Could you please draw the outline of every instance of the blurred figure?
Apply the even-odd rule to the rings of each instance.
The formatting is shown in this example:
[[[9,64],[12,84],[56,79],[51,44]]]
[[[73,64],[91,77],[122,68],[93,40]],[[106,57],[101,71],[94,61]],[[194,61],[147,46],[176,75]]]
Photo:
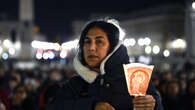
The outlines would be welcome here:
[[[0,98],[0,110],[7,110],[5,105],[1,100]]]
[[[182,95],[186,94],[187,80],[187,73],[183,71],[181,71],[177,73],[178,77],[178,81],[180,88],[180,94]]]
[[[181,108],[180,104],[181,104],[180,100],[181,101],[179,93],[179,86],[177,81],[170,81],[168,83],[167,82],[166,93],[162,100],[163,106],[164,104],[164,109],[167,110],[180,110]]]
[[[35,100],[31,99],[28,95],[27,91],[24,85],[23,84],[19,84],[14,90],[13,95],[11,98],[11,110],[38,110],[35,108],[37,108],[35,104]]]
[[[186,93],[187,85],[187,83],[186,79],[179,79],[179,81],[180,93],[181,95],[185,95]]]
[[[9,78],[8,83],[8,87],[6,88],[9,94],[9,96],[11,96],[15,88],[19,83],[17,79],[15,78],[17,77],[13,77],[13,76]]]
[[[2,88],[0,88],[0,110],[10,110],[10,103],[9,99],[8,92]]]
[[[39,79],[40,78],[36,78],[30,77],[32,78],[26,78],[24,82],[25,82],[25,86],[28,96],[29,99],[33,101],[35,101],[35,106],[36,104],[37,108],[39,108],[38,104],[39,106],[39,93],[37,92],[41,82]]]
[[[40,102],[40,108],[41,110],[45,110],[47,105],[54,100],[55,96],[56,96],[56,92],[59,91],[57,90],[63,86],[59,84],[51,84],[53,85],[48,85],[41,91],[40,96],[40,100],[39,98]]]
[[[6,76],[5,71],[2,70],[4,69],[0,69],[0,87],[5,88],[7,83],[8,78]]]
[[[189,71],[188,80],[191,80],[195,78],[195,71],[194,70],[190,72]]]
[[[151,79],[156,89],[157,88],[158,88],[160,83],[160,79],[158,74],[152,74],[152,78]]]
[[[67,79],[63,77],[65,76],[58,70],[54,69],[53,69],[54,70],[50,70],[48,73],[48,76],[46,80],[42,83],[38,90],[39,98],[38,97],[39,101],[39,106],[41,110],[45,110],[46,105],[51,101],[53,100],[54,96],[56,96],[56,91],[57,93],[58,88],[60,88],[61,83],[66,82]]]
[[[187,85],[187,95],[186,93],[183,97],[182,95],[182,110],[195,110],[195,79],[193,79],[189,81]]]
[[[188,72],[187,73],[191,72],[194,68],[195,65],[190,58],[187,58],[185,62],[184,63],[183,67],[184,71]]]
[[[168,81],[163,80],[161,82],[160,80],[159,86],[157,88],[160,93],[161,99],[163,99],[164,98],[166,94],[167,82]]]
[[[28,92],[28,93],[32,93],[32,94],[36,93],[37,89],[40,87],[41,83],[41,79],[36,77],[30,77],[32,78],[27,77],[29,78],[25,78],[24,83],[26,88]]]
[[[64,68],[62,71],[65,76],[65,79],[70,79],[78,74],[76,72],[73,68]]]
[[[164,72],[162,75],[162,80],[169,81],[171,81],[173,79],[173,75],[172,77],[173,73],[169,71],[168,72]]]

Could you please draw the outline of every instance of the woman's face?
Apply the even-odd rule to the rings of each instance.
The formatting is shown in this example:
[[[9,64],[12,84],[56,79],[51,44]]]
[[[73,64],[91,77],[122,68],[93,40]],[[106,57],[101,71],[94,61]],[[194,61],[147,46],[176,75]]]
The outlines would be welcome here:
[[[108,52],[110,48],[110,45],[107,34],[101,29],[96,27],[92,28],[88,31],[88,32],[85,38],[84,43],[83,49],[84,53],[84,58],[89,67],[99,67],[101,62],[102,62],[102,60],[106,57]]]

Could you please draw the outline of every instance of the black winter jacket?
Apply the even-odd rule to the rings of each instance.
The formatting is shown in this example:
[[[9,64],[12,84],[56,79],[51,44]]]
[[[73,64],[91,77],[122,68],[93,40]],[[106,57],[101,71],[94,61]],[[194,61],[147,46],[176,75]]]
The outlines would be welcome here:
[[[89,69],[81,64],[78,59],[76,59],[75,68],[80,76],[73,77],[69,82],[65,84],[63,88],[58,91],[57,95],[55,100],[48,105],[47,110],[94,110],[94,107],[97,102],[107,102],[112,105],[115,109],[116,110],[133,110],[133,106],[132,101],[133,97],[129,95],[128,91],[125,77],[123,67],[122,65],[125,64],[129,63],[129,57],[128,57],[126,48],[122,45],[117,45],[117,46],[113,52],[108,55],[102,63],[100,67],[100,75]],[[161,103],[160,98],[157,94],[151,82],[150,83],[146,94],[150,94],[155,98],[156,102],[155,110],[163,110],[162,104]]]

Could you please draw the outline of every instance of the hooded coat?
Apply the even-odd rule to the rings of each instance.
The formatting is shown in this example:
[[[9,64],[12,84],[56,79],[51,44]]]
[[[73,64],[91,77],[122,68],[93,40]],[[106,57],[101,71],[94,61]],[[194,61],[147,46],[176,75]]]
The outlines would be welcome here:
[[[126,47],[120,44],[118,44],[115,48],[102,62],[100,66],[100,73],[95,72],[97,71],[92,70],[85,66],[80,62],[78,54],[75,58],[74,62],[74,66],[78,74],[78,76],[76,76],[71,79],[57,92],[56,99],[48,105],[47,110],[94,110],[95,104],[98,102],[107,102],[112,105],[115,109],[116,110],[133,110],[133,106],[132,101],[133,97],[129,95],[128,91],[125,77],[123,67],[122,65],[125,64],[129,63],[129,56],[128,56]],[[150,82],[148,87],[147,94],[150,94],[155,98],[156,102],[155,110],[163,110],[160,98],[157,94],[151,82]]]

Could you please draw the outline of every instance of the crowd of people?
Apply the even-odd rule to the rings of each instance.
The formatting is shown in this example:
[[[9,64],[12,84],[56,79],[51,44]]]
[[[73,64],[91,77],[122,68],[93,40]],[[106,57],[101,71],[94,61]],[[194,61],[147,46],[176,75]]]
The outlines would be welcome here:
[[[67,80],[76,75],[76,72],[72,69],[57,70],[55,69],[48,71],[31,71],[17,70],[3,71],[1,68],[0,75],[0,110],[45,110],[48,103],[53,99],[58,88],[64,85],[63,84],[67,82]],[[164,110],[195,110],[195,75],[194,71],[190,71],[187,73],[186,71],[182,71],[175,74],[169,71],[170,72],[154,72],[151,79],[156,89],[160,95],[163,104]]]
[[[74,75],[75,75],[75,71],[71,69],[66,69],[60,70],[54,69],[46,71],[34,70],[36,71],[30,70],[13,70],[3,71],[3,69],[0,69],[0,101],[1,105],[0,106],[0,110],[44,110],[48,102],[51,101],[58,87],[59,89],[61,84],[65,83],[68,79]]]

